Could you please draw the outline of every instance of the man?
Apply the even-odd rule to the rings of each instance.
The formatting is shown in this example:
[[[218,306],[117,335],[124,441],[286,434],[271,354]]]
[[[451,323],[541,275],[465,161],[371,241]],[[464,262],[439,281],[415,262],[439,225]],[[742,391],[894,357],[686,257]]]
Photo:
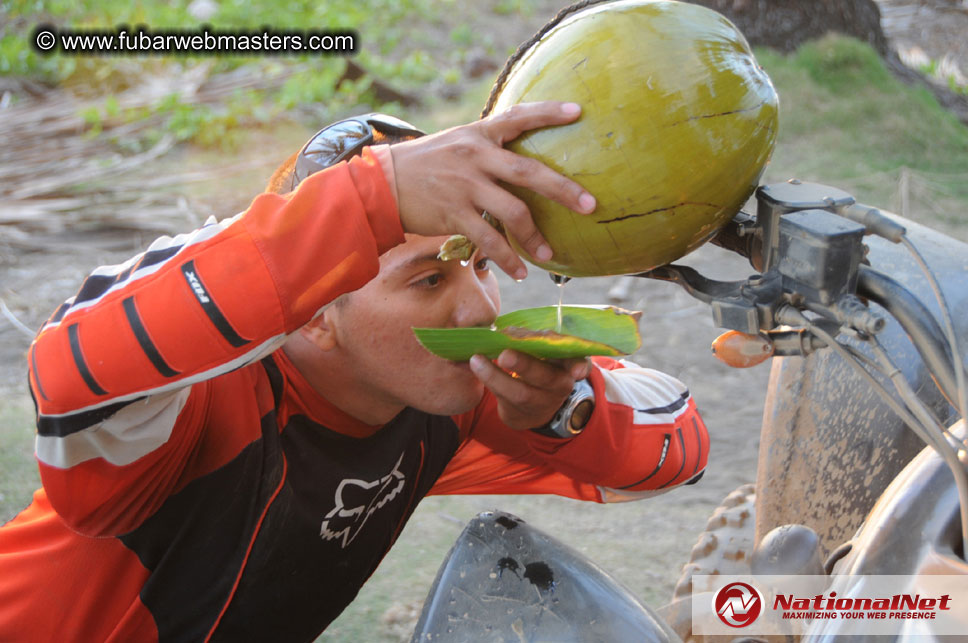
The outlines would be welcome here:
[[[538,103],[428,137],[404,123],[376,115],[343,121],[321,131],[273,179],[274,194],[263,194],[241,215],[182,236],[162,239],[122,266],[99,268],[48,321],[30,349],[30,383],[38,408],[37,453],[44,487],[26,510],[0,530],[0,640],[169,641],[312,640],[349,603],[393,543],[420,498],[431,493],[554,493],[596,501],[639,497],[698,479],[709,451],[704,427],[684,386],[666,375],[608,360],[549,363],[507,350],[494,364],[478,356],[467,363],[450,363],[425,352],[412,337],[412,326],[487,326],[501,306],[488,258],[519,277],[524,264],[478,213],[487,209],[535,256],[550,253],[522,204],[499,185],[501,180],[538,191],[581,213],[593,209],[595,201],[576,184],[501,147],[527,129],[569,123],[579,115],[575,104]],[[443,235],[464,232],[480,248],[467,265],[435,259]],[[579,419],[558,412],[575,388],[595,404],[590,417]]]

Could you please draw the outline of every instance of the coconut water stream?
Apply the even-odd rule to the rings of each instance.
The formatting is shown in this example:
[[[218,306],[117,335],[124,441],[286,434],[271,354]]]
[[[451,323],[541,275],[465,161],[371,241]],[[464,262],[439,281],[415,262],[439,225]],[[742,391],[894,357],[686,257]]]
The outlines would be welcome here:
[[[572,279],[569,277],[551,272],[553,273],[549,273],[552,280],[558,287],[559,293],[557,308],[557,319],[556,332],[561,333],[562,331],[562,309],[564,285]]]

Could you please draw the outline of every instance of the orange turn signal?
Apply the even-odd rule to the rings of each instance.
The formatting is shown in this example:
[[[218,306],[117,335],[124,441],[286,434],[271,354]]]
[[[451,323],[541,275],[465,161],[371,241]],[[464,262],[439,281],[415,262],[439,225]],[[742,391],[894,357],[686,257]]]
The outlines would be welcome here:
[[[734,368],[746,368],[758,365],[773,355],[774,349],[772,342],[760,335],[752,335],[733,330],[729,330],[718,337],[712,344],[712,352],[719,360]]]

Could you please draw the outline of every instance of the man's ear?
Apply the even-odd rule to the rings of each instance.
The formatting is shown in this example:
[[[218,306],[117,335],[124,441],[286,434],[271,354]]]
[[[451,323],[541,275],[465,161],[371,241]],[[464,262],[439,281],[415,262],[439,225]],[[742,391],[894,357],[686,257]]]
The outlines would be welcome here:
[[[298,331],[303,338],[322,350],[329,351],[336,347],[338,343],[331,313],[331,309],[328,308],[312,320],[302,327]]]

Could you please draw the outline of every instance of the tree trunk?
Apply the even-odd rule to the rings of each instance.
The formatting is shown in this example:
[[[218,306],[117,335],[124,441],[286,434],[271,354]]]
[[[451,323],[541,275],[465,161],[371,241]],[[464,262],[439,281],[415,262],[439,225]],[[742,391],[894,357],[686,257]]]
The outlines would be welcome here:
[[[746,37],[750,44],[765,46],[784,52],[791,52],[804,42],[821,37],[828,32],[838,32],[868,43],[881,55],[889,69],[906,84],[924,86],[932,92],[942,106],[951,111],[968,126],[968,97],[956,93],[904,65],[893,48],[889,44],[882,28],[880,11],[874,0],[687,0],[715,10],[729,18]]]
[[[744,34],[751,45],[762,45],[785,52],[792,52],[803,42],[820,37],[829,31],[842,33],[867,42],[883,56],[890,50],[880,23],[880,11],[873,0],[737,0],[690,0],[695,3],[715,10],[729,18]]]

